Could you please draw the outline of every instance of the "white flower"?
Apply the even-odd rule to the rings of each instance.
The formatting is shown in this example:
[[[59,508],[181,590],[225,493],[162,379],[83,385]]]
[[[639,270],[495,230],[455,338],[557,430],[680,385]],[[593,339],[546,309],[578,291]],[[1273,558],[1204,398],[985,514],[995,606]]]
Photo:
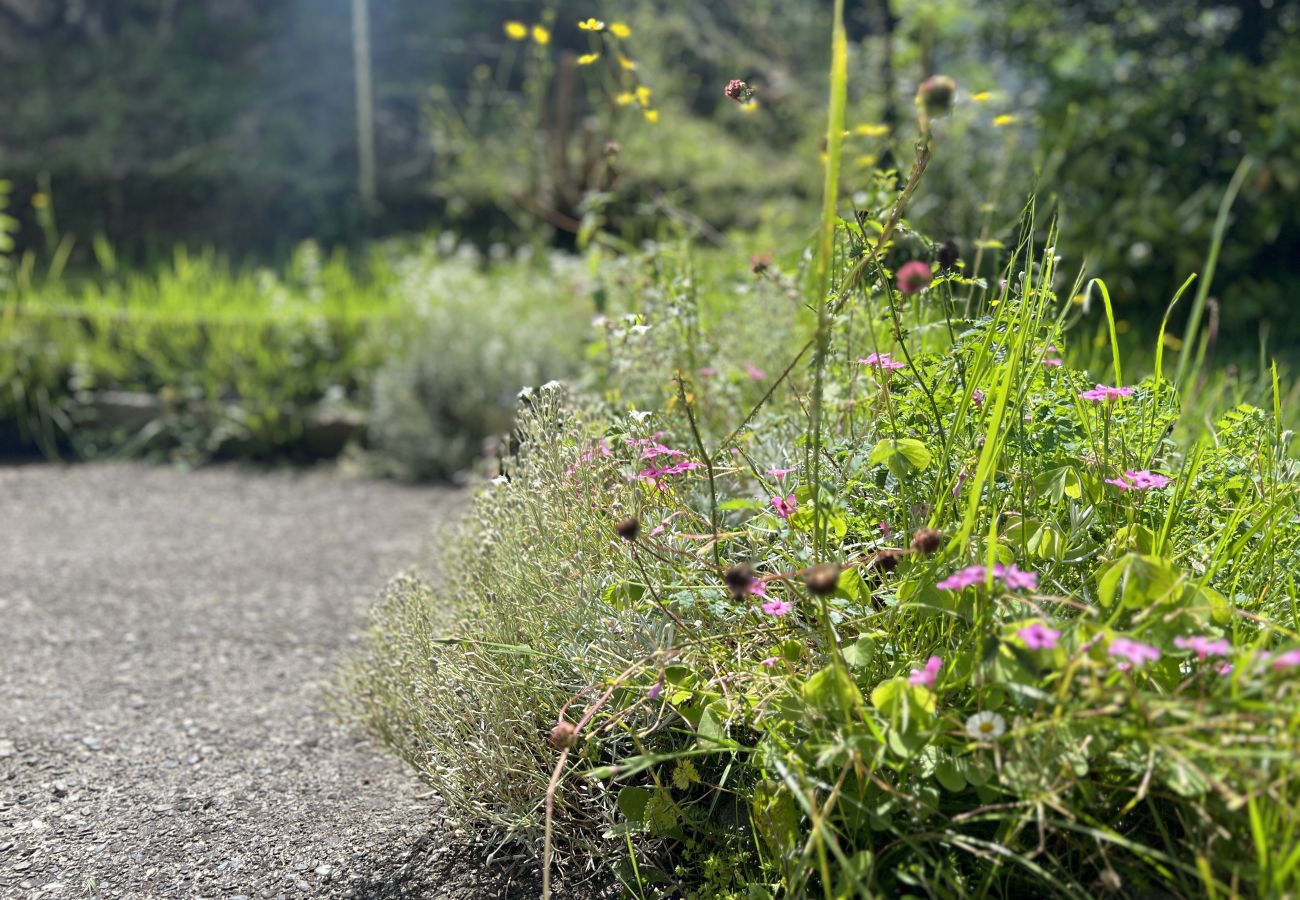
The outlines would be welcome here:
[[[649,411],[633,410],[628,413],[630,418],[637,422],[638,424],[643,423],[653,414]]]
[[[996,740],[1006,732],[1006,722],[1002,716],[994,712],[984,711],[973,715],[966,721],[965,730],[968,736],[978,741]]]

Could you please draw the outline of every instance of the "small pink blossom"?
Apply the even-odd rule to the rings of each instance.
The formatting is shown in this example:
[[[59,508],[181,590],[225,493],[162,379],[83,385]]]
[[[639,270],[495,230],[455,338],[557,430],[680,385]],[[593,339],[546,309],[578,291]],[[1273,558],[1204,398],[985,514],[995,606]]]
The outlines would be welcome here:
[[[1136,390],[1131,386],[1113,387],[1097,384],[1093,389],[1078,393],[1079,398],[1095,402],[1110,402],[1123,397],[1131,397]]]
[[[664,679],[661,677],[652,687],[647,690],[647,697],[652,700],[656,699],[660,696],[664,683]]]
[[[1276,670],[1300,666],[1300,647],[1280,654],[1272,659],[1271,665]]]
[[[897,289],[904,294],[913,294],[931,285],[933,275],[929,264],[919,260],[913,260],[900,267],[897,273]]]
[[[912,669],[908,680],[910,685],[933,687],[943,664],[943,659],[937,656],[930,656],[923,669]]]
[[[879,526],[882,536],[888,538],[892,534],[892,530],[888,523],[884,521],[882,521]]]
[[[1021,638],[1029,649],[1037,650],[1042,649],[1052,649],[1056,647],[1061,634],[1059,630],[1053,629],[1041,623],[1034,623],[1019,630],[1016,635]]]
[[[1036,589],[1038,576],[1033,572],[1023,571],[1013,564],[1004,567],[1000,564],[995,564],[993,571],[995,578],[1000,579],[1006,588],[1010,590],[1027,589]]]
[[[984,393],[980,388],[975,388],[972,394],[972,400],[976,407],[982,407],[985,397]]]
[[[744,367],[747,374],[754,380],[762,380],[766,378],[766,372],[750,363],[746,363]]]
[[[874,352],[865,358],[859,358],[858,363],[874,367],[883,371],[890,371],[900,369],[907,365],[903,362],[894,360],[891,353],[884,353],[882,354]]]
[[[732,78],[724,88],[724,92],[727,97],[739,103],[744,103],[751,99],[753,91],[752,87],[742,80]]]
[[[1161,658],[1161,651],[1156,647],[1118,636],[1110,641],[1107,652],[1112,656],[1123,657],[1129,666],[1140,666],[1149,661],[1155,661]],[[1123,670],[1128,671],[1128,667]]]
[[[762,604],[762,611],[769,615],[779,617],[788,614],[793,608],[793,603],[789,601],[775,600],[770,600],[769,602]]]
[[[766,582],[760,578],[755,578],[750,583],[748,590],[749,594],[765,598],[768,597]]]
[[[1174,645],[1180,649],[1189,649],[1195,652],[1198,658],[1203,660],[1212,655],[1217,656],[1227,656],[1230,652],[1231,647],[1228,641],[1224,639],[1213,639],[1203,636],[1178,636],[1173,639]]]
[[[1059,367],[1063,365],[1063,361],[1059,355],[1059,349],[1054,345],[1048,345],[1045,349],[1042,363],[1046,368]]]
[[[937,583],[936,587],[940,589],[959,591],[967,587],[974,586],[985,582],[987,571],[984,566],[974,565],[954,572],[947,578]]]
[[[715,377],[718,373],[718,369],[711,367],[702,367],[697,370],[698,375],[703,378],[710,378]]]
[[[761,665],[770,669],[775,667],[779,661],[777,656],[771,656],[761,661]]]
[[[1156,489],[1165,487],[1170,483],[1170,479],[1166,476],[1146,470],[1130,470],[1126,471],[1122,477],[1118,478],[1105,479],[1106,483],[1116,486],[1122,491]]]
[[[798,470],[796,465],[791,467],[770,467],[765,470],[766,474],[773,476],[779,480],[792,473]]]
[[[795,494],[791,494],[786,497],[779,496],[773,496],[770,501],[777,515],[781,518],[789,518],[795,511],[797,504]]]
[[[1224,662],[1219,665],[1216,670],[1217,673],[1222,676],[1230,676],[1234,670],[1234,666],[1230,663]]]

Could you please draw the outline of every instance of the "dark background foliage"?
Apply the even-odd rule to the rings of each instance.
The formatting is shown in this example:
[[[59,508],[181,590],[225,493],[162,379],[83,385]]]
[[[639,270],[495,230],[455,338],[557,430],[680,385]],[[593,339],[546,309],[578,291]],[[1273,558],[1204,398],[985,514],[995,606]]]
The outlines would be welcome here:
[[[430,109],[468,107],[481,78],[509,48],[500,28],[507,19],[540,20],[543,6],[506,0],[386,0],[370,3],[380,207],[367,211],[359,200],[350,0],[0,0],[0,174],[16,182],[20,247],[40,247],[43,238],[25,199],[48,185],[61,230],[85,237],[102,232],[126,259],[146,261],[179,243],[210,244],[237,257],[281,257],[301,238],[351,245],[378,234],[448,227],[486,239],[518,240],[517,217],[501,216],[498,183],[518,161],[442,144]],[[860,113],[897,126],[902,156],[915,84],[930,71],[952,72],[968,91],[994,87],[1021,121],[1016,134],[955,128],[913,213],[924,227],[970,244],[993,205],[992,230],[1006,229],[1030,189],[1059,209],[1069,259],[1105,276],[1128,315],[1157,315],[1186,274],[1201,268],[1218,200],[1243,156],[1253,159],[1215,282],[1226,332],[1248,346],[1266,324],[1277,342],[1297,332],[1290,310],[1300,248],[1300,111],[1300,8],[1278,0],[1172,0],[1165,2],[1002,0],[979,4],[869,0],[848,10]],[[647,234],[645,217],[662,217],[665,204],[718,230],[754,227],[771,201],[804,201],[816,182],[784,173],[778,157],[808,159],[821,107],[829,3],[643,0],[601,8],[567,1],[555,8],[553,49],[560,60],[584,45],[571,23],[592,12],[632,23],[639,62],[670,122],[654,140],[628,150],[609,222],[632,238]],[[737,116],[719,86],[735,75],[753,80],[765,105],[761,120]],[[476,135],[488,145],[528,148],[539,138],[499,116]],[[563,220],[580,219],[593,184],[579,183],[554,198]],[[536,129],[590,127],[581,114],[559,120],[554,91]],[[719,160],[735,159],[735,171],[719,176]],[[573,238],[557,228],[549,238],[564,245]],[[517,71],[505,90],[519,91]]]

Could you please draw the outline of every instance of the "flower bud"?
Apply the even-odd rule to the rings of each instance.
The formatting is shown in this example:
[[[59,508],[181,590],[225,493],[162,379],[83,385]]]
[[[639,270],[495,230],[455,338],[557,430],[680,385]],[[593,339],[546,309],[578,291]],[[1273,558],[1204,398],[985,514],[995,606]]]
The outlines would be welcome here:
[[[930,265],[920,260],[913,260],[902,265],[897,272],[897,288],[901,294],[911,294],[916,293],[929,286],[933,277]]]
[[[563,750],[573,747],[577,740],[577,727],[566,721],[560,721],[552,729],[549,736],[549,742],[552,747],[558,750]]]
[[[932,528],[921,528],[914,534],[911,546],[913,550],[928,555],[936,553],[942,543],[943,537],[941,532]]]
[[[941,271],[953,269],[956,265],[960,258],[960,249],[954,240],[948,239],[939,245],[936,255]]]
[[[753,582],[754,574],[752,566],[748,563],[740,563],[728,569],[724,575],[724,579],[734,598],[741,599],[746,596]]]
[[[814,595],[823,596],[831,594],[837,589],[841,568],[838,563],[822,563],[807,568],[802,574],[804,582],[808,590]]]
[[[917,102],[927,116],[934,118],[941,117],[947,114],[951,109],[956,90],[956,83],[952,78],[942,75],[935,75],[928,78],[919,86],[917,94]]]
[[[635,542],[639,536],[640,528],[640,524],[638,519],[634,517],[628,517],[618,522],[615,528],[618,535],[625,540],[629,542]]]
[[[746,103],[752,98],[754,91],[746,82],[737,79],[733,79],[726,86],[724,90],[727,97],[739,103]]]

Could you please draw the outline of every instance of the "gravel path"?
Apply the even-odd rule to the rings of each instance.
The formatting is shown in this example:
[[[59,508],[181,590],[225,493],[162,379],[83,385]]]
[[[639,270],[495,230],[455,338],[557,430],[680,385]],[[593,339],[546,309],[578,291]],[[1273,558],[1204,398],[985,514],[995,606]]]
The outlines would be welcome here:
[[[187,473],[163,467],[113,464],[64,468],[44,465],[0,467],[0,897],[510,897],[531,893],[485,866],[439,813],[437,800],[403,766],[334,725],[322,699],[339,655],[355,638],[364,609],[388,576],[419,561],[434,520],[455,514],[460,496],[452,491],[342,478],[326,473],[262,472],[226,466]]]

